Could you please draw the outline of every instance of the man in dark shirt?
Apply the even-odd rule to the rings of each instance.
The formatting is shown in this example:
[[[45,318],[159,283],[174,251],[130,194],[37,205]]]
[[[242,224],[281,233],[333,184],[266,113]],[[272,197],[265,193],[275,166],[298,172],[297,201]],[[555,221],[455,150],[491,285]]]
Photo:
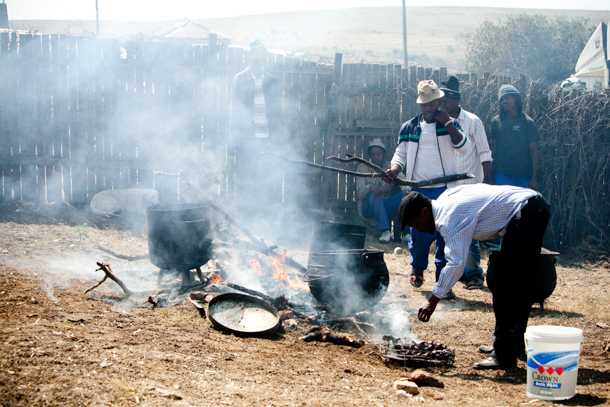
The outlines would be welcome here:
[[[279,190],[281,186],[281,170],[270,160],[261,159],[261,152],[279,152],[285,140],[280,91],[275,78],[264,69],[267,62],[267,50],[260,40],[254,39],[249,43],[251,62],[246,69],[235,76],[232,93],[230,122],[229,161],[234,160],[231,153],[235,151],[235,182],[237,195],[244,204],[243,210],[253,212],[255,207],[265,207],[279,200]],[[250,205],[253,201],[262,205]]]
[[[521,99],[519,91],[511,85],[502,85],[499,92],[499,115],[493,118],[491,126],[491,149],[493,158],[496,165],[496,185],[511,185],[538,189],[537,173],[538,161],[537,143],[540,138],[537,127],[532,119],[522,111]]]

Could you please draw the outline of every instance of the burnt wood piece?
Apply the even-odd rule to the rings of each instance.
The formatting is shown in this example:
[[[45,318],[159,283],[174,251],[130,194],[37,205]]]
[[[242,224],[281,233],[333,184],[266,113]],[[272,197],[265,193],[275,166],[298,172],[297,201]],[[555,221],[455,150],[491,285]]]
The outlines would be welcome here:
[[[411,362],[416,363],[439,364],[452,365],[455,357],[455,352],[449,349],[444,345],[440,343],[432,341],[428,341],[416,342],[412,340],[405,340],[388,335],[382,336],[381,355],[384,358],[399,361],[406,363]]]
[[[147,301],[146,300],[143,304],[149,303],[152,304],[152,308],[153,310],[159,305],[157,301],[155,301],[151,295],[149,295]]]
[[[271,304],[275,300],[271,297],[258,291],[252,290],[239,285],[234,284],[230,283],[226,283],[226,287],[227,286],[234,289],[251,295],[259,297],[270,302]]]
[[[365,341],[355,340],[346,335],[336,334],[325,328],[318,326],[310,328],[306,331],[304,336],[299,339],[305,342],[317,341],[320,342],[329,342],[338,345],[350,346],[351,347],[358,348],[362,347],[365,343]]]

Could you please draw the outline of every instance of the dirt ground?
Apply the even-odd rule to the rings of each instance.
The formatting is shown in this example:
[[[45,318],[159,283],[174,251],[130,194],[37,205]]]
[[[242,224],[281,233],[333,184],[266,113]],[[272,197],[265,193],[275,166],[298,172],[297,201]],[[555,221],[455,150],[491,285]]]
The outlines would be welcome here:
[[[299,319],[296,326],[276,333],[269,338],[243,338],[217,331],[190,303],[152,310],[150,305],[126,306],[121,300],[111,303],[93,299],[82,293],[102,277],[94,262],[107,261],[128,286],[138,290],[155,289],[155,268],[146,260],[126,262],[99,251],[98,245],[126,255],[147,254],[147,242],[141,233],[133,233],[117,220],[104,220],[70,208],[2,209],[0,217],[0,406],[54,405],[59,406],[106,405],[202,406],[223,405],[246,406],[342,406],[346,405],[401,406],[405,404],[491,406],[609,405],[610,401],[610,353],[604,350],[610,340],[610,272],[605,261],[597,266],[559,259],[557,289],[545,304],[544,313],[535,306],[529,325],[563,325],[584,329],[585,341],[579,365],[577,395],[568,401],[550,402],[526,398],[526,363],[520,360],[518,368],[505,371],[476,371],[471,365],[484,357],[476,349],[483,344],[490,344],[494,319],[488,290],[469,290],[456,286],[457,301],[442,301],[429,324],[410,318],[412,332],[420,339],[440,341],[456,352],[454,367],[426,367],[444,382],[445,388],[420,387],[418,396],[400,397],[391,386],[396,379],[407,376],[414,368],[383,362],[378,350],[379,337],[364,336],[367,345],[358,349],[319,342],[306,343],[299,340],[309,325]],[[390,289],[383,305],[403,307],[413,314],[433,288],[434,276],[430,270],[422,289],[414,289],[408,282],[408,256],[392,253],[402,243],[380,244],[372,236],[366,244],[386,251],[384,258],[390,272]],[[94,291],[119,300],[122,296],[116,284],[108,281]],[[306,259],[306,251],[292,252],[296,260]]]

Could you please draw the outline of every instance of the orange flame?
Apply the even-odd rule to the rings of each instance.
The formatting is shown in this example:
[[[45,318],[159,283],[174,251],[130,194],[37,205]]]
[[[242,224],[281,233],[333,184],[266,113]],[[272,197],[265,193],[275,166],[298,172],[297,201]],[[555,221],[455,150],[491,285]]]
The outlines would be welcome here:
[[[215,277],[211,280],[209,280],[208,284],[215,284],[223,282],[223,279],[219,274],[215,273]]]
[[[294,276],[292,280],[290,276],[287,271],[282,268],[281,264],[285,263],[286,258],[288,255],[287,251],[283,255],[277,254],[275,255],[274,260],[272,264],[273,274],[272,278],[278,281],[282,286],[286,288],[282,281],[286,283],[291,289],[296,290],[304,290],[309,291],[308,285],[303,282],[294,271]]]
[[[257,260],[253,259],[249,259],[248,262],[252,269],[254,274],[260,276],[264,275],[263,274],[260,263]]]

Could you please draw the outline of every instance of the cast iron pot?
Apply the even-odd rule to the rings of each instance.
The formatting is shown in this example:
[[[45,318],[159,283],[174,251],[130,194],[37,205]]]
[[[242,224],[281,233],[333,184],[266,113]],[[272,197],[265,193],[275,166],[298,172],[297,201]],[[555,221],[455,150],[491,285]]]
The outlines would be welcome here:
[[[560,253],[551,251],[542,247],[539,261],[538,272],[534,288],[532,304],[539,303],[542,311],[544,308],[543,303],[553,292],[556,287],[557,277],[555,265],[556,257]],[[488,266],[488,272],[494,268],[497,261],[498,251],[494,251],[489,255]]]
[[[201,203],[187,203],[185,204],[159,205],[147,209],[148,241],[150,261],[158,267],[164,270],[175,270],[182,271],[196,268],[204,264],[209,260],[211,240],[208,235],[210,230],[209,207]]]
[[[311,253],[310,262],[307,275],[307,281],[313,297],[322,305],[328,305],[328,310],[337,315],[348,315],[368,309],[380,301],[386,293],[389,282],[389,273],[383,258],[383,251],[375,250],[355,249],[357,250],[327,251],[315,252]]]
[[[312,233],[310,245],[310,254],[308,260],[308,266],[311,261],[311,254],[315,252],[339,250],[364,249],[366,237],[366,227],[358,225],[345,224],[334,222],[317,220],[313,222]]]

